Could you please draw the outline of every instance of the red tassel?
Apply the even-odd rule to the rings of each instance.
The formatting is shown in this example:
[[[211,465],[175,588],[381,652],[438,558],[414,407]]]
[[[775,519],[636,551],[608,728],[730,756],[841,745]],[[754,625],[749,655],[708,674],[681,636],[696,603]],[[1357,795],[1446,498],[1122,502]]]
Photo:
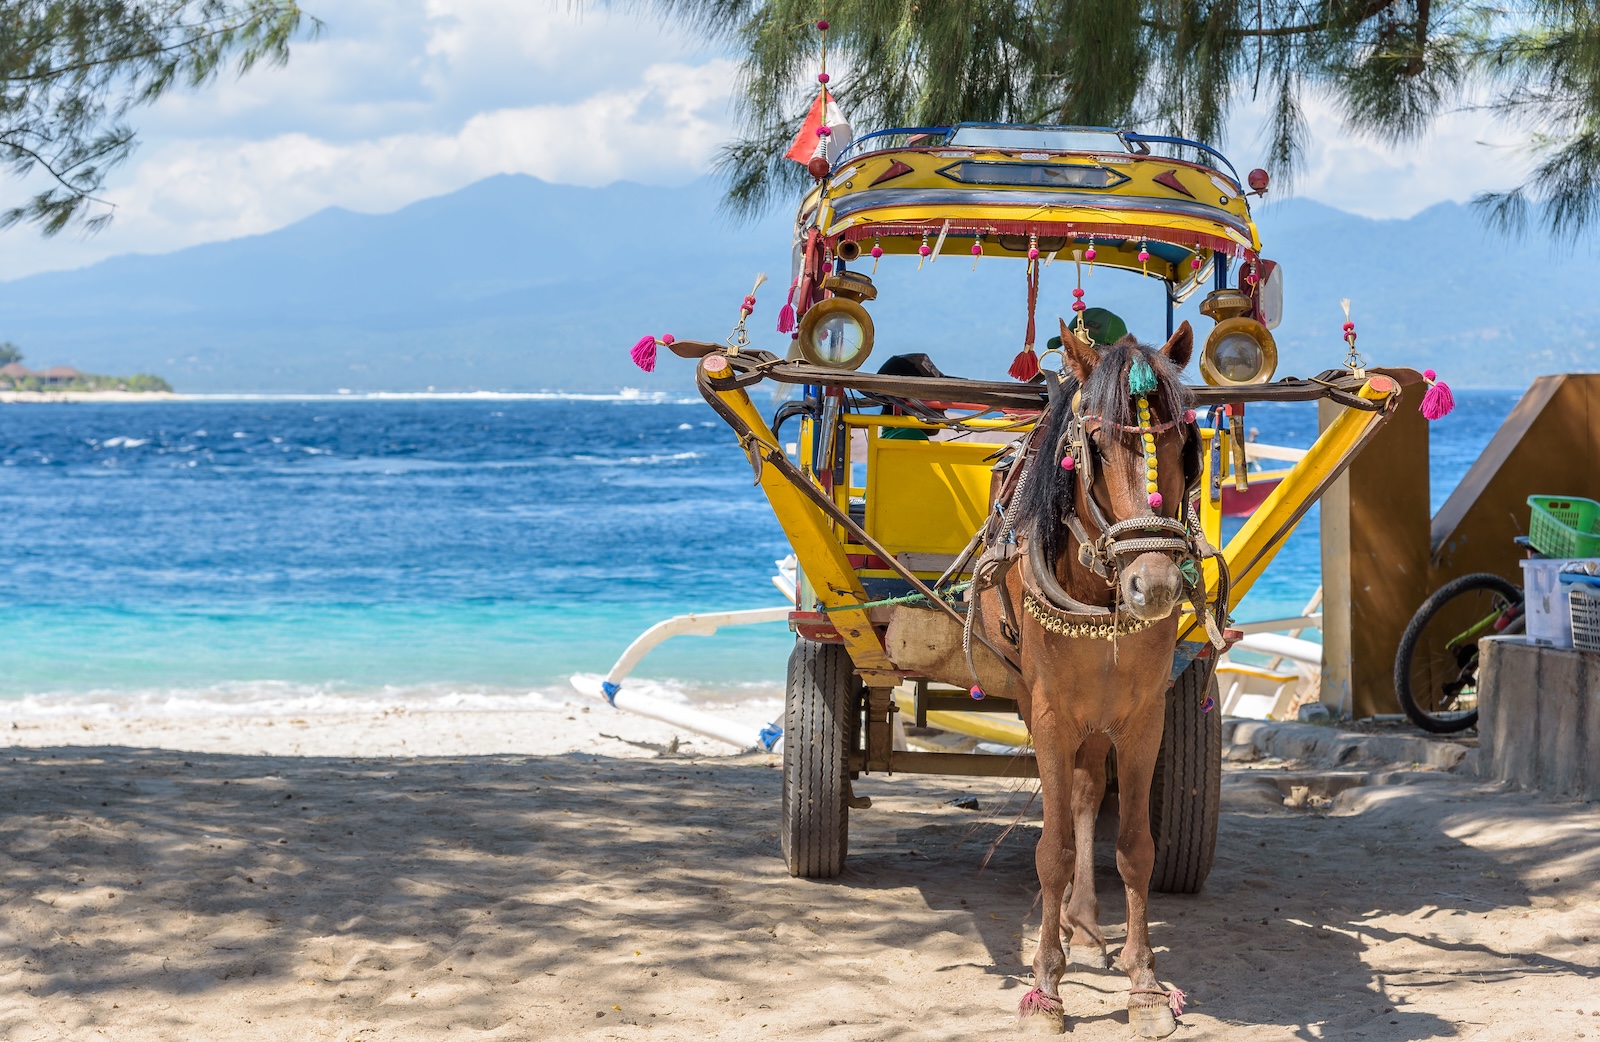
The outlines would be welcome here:
[[[648,335],[639,339],[630,352],[633,362],[642,370],[648,373],[654,371],[656,363],[657,347],[657,339],[652,335]]]
[[[1428,421],[1438,420],[1451,412],[1455,405],[1452,392],[1447,384],[1437,379],[1435,370],[1429,369],[1424,372],[1424,379],[1429,385],[1419,409]]]
[[[1028,382],[1038,375],[1040,368],[1038,358],[1030,346],[1025,348],[1015,356],[1008,370],[1009,375],[1020,382]]]

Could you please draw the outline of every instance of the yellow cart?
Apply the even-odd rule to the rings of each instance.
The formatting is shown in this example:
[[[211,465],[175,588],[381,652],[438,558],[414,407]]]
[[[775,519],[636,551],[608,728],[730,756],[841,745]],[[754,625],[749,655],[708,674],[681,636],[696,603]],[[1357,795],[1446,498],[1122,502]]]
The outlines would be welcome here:
[[[950,254],[1021,261],[1032,281],[1045,264],[1093,264],[1165,283],[1169,333],[1176,304],[1202,293],[1201,312],[1213,321],[1198,363],[1206,384],[1194,388],[1204,448],[1197,517],[1209,542],[1220,545],[1222,488],[1247,484],[1242,413],[1246,402],[1331,400],[1344,408],[1223,548],[1232,600],[1249,591],[1301,518],[1398,405],[1396,381],[1363,370],[1348,323],[1346,365],[1311,379],[1273,380],[1277,354],[1270,332],[1282,299],[1276,266],[1264,258],[1247,201],[1267,188],[1263,171],[1242,180],[1220,155],[1198,142],[1103,129],[970,124],[882,131],[854,142],[803,200],[795,223],[797,268],[790,292],[798,324],[782,355],[748,346],[741,326],[725,345],[681,340],[664,346],[697,364],[698,389],[735,432],[799,562],[784,732],[783,850],[792,874],[835,876],[845,863],[851,779],[867,771],[1031,777],[1032,756],[895,750],[893,714],[935,724],[948,712],[993,714],[997,738],[1019,727],[1015,703],[934,685],[893,655],[884,634],[895,606],[917,601],[958,617],[964,606],[947,592],[966,577],[965,557],[992,507],[991,474],[1002,444],[1029,429],[1046,400],[1032,346],[1013,362],[1013,381],[956,380],[902,365],[877,373],[860,371],[873,343],[871,270],[887,255],[920,265]],[[1198,891],[1213,859],[1220,779],[1221,710],[1215,706],[1211,645],[1191,606],[1185,607],[1152,808],[1157,848],[1154,886],[1165,891]],[[774,422],[799,419],[790,450],[752,402],[748,388],[772,380],[801,390]],[[1205,579],[1214,595],[1220,576],[1209,562]]]

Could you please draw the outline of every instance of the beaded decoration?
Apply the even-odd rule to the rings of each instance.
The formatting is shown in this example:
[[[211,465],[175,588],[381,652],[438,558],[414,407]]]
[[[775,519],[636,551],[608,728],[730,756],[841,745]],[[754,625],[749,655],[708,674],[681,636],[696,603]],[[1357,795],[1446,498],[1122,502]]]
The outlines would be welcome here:
[[[882,248],[878,237],[874,235],[874,243],[870,252],[873,259],[873,265],[872,274],[876,274],[878,263],[884,252]]]
[[[1350,318],[1350,300],[1346,298],[1341,300],[1341,306],[1346,320],[1343,325],[1343,337],[1347,345],[1347,352],[1344,363],[1354,377],[1365,379],[1367,363],[1356,347],[1357,336],[1354,323]],[[1250,275],[1254,279],[1254,270]]]
[[[1147,501],[1153,510],[1160,511],[1163,501],[1158,489],[1158,467],[1155,438],[1147,395],[1158,388],[1157,378],[1148,360],[1137,354],[1129,370],[1128,383],[1130,392],[1136,399],[1143,452],[1145,457]]]
[[[746,322],[757,306],[756,293],[767,280],[765,273],[759,273],[750,293],[745,296],[741,303],[738,320],[727,338],[729,349],[725,354],[736,355],[749,344],[749,336],[746,327]]]
[[[1107,615],[1075,613],[1064,610],[1036,598],[1030,590],[1024,589],[1024,606],[1027,613],[1046,631],[1068,637],[1114,640],[1121,635],[1130,635],[1148,628],[1158,620],[1137,618],[1118,612]]]
[[[928,243],[928,232],[924,230],[921,237],[921,243],[918,249],[919,258],[918,269],[920,271],[924,262],[930,255],[931,249]]]
[[[1084,313],[1087,309],[1087,305],[1084,300],[1085,292],[1082,286],[1083,271],[1082,263],[1085,258],[1084,251],[1073,250],[1077,273],[1077,284],[1072,291],[1074,300],[1070,308],[1076,313],[1075,332],[1078,337],[1093,347],[1095,342],[1088,332],[1084,322]],[[1089,253],[1093,252],[1091,246]]]
[[[1142,242],[1140,251],[1136,258],[1141,262],[1143,275],[1149,276],[1148,263],[1151,257],[1147,242]]]

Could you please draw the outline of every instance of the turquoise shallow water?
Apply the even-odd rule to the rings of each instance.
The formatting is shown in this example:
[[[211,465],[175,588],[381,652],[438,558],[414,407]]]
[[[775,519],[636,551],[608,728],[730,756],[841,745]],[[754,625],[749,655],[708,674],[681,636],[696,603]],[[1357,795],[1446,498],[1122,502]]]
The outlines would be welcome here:
[[[278,707],[301,711],[376,701],[501,706],[565,697],[572,672],[603,672],[632,637],[659,618],[684,611],[780,604],[769,578],[786,545],[730,436],[703,404],[662,400],[401,400],[165,402],[6,408],[0,474],[8,537],[0,549],[0,695],[20,711],[44,712],[90,700],[109,707],[143,704],[171,712]],[[690,698],[770,696],[780,682],[791,637],[780,623],[667,642],[640,671]],[[1463,393],[1459,412],[1435,427],[1433,498],[1439,504],[1515,401],[1514,393]],[[1313,513],[1237,614],[1257,618],[1296,613],[1319,581]],[[1303,447],[1316,436],[1313,407],[1255,407],[1249,419],[1264,441]]]

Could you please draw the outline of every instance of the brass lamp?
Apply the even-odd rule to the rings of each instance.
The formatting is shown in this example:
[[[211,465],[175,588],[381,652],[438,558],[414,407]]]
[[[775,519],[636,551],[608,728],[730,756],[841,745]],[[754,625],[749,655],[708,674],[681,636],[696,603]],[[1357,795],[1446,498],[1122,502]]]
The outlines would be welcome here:
[[[1272,379],[1277,363],[1277,347],[1270,331],[1255,318],[1244,316],[1253,309],[1250,297],[1237,289],[1225,288],[1211,292],[1200,305],[1201,313],[1217,322],[1205,341],[1199,362],[1200,372],[1206,383],[1213,386],[1242,386],[1264,383]]]
[[[802,357],[812,364],[827,368],[857,370],[871,354],[874,338],[874,325],[862,302],[876,298],[876,290],[868,276],[854,272],[841,272],[827,275],[820,286],[834,295],[809,307],[799,325],[796,345]]]

